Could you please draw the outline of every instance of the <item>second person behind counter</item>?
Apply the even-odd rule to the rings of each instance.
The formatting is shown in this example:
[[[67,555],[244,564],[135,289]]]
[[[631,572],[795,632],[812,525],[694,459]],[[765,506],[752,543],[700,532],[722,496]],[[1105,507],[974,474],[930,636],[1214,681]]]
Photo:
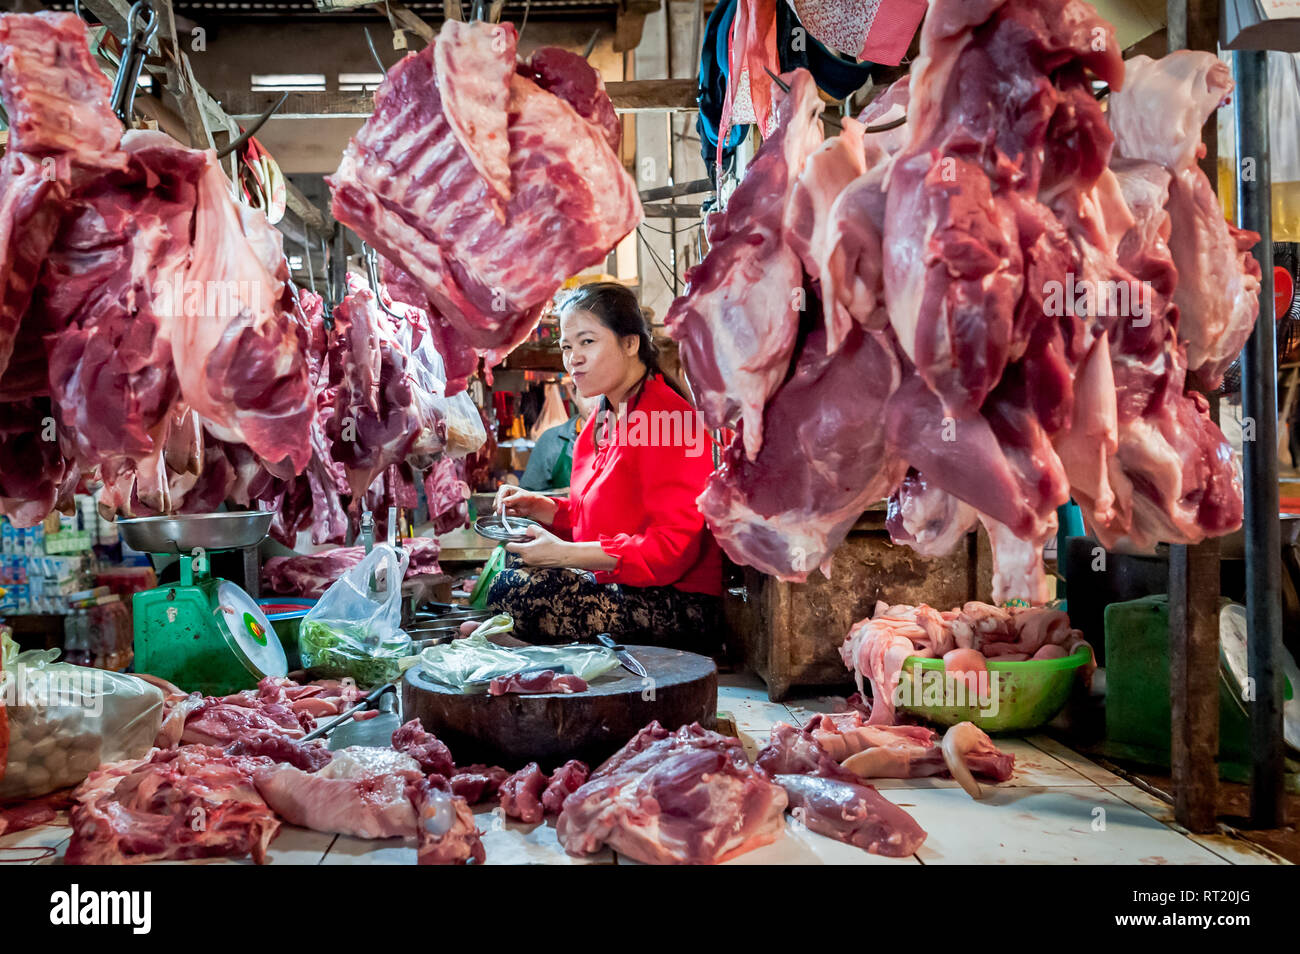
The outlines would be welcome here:
[[[722,555],[695,503],[714,468],[709,433],[681,389],[659,366],[658,353],[633,291],[616,282],[582,285],[560,307],[561,352],[581,396],[600,401],[575,440],[569,499],[557,499],[509,485],[499,488],[497,506],[545,525],[529,528],[531,540],[507,545],[511,562],[491,584],[487,604],[516,618],[515,636],[533,643],[565,642],[607,632],[623,642],[673,646],[710,654],[719,644]]]

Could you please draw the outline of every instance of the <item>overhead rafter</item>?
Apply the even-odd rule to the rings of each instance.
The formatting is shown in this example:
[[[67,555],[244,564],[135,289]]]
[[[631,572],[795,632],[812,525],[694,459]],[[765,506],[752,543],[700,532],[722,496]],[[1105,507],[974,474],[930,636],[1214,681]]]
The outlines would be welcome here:
[[[152,72],[166,74],[168,90],[181,113],[152,96],[138,96],[135,102],[137,112],[155,121],[162,130],[196,148],[209,148],[214,144],[209,130],[218,129],[227,134],[237,130],[237,123],[194,77],[186,56],[180,49],[176,36],[171,0],[154,0],[155,10],[161,18],[160,27],[151,49],[162,58],[149,65]],[[309,229],[328,239],[334,231],[335,223],[331,215],[311,201],[291,182],[286,179],[286,207]],[[82,0],[83,4],[119,38],[126,37],[130,5],[129,0]]]
[[[698,107],[696,82],[691,79],[663,79],[655,80],[611,81],[605,85],[617,113],[695,111]],[[276,113],[276,120],[352,116],[364,118],[373,113],[373,94],[365,92],[311,91],[291,91],[283,108]],[[221,93],[219,98],[227,113],[240,119],[256,116],[279,97],[279,92],[258,92],[240,90]]]

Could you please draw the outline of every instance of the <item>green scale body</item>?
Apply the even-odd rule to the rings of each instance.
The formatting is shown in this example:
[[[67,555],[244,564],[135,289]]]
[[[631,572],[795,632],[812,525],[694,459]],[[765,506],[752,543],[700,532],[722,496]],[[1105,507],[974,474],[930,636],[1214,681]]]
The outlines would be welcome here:
[[[171,682],[185,690],[220,696],[255,687],[264,675],[284,676],[288,670],[285,653],[273,628],[253,599],[234,583],[208,576],[206,557],[181,558],[181,582],[136,593],[133,597],[135,671],[151,674]]]

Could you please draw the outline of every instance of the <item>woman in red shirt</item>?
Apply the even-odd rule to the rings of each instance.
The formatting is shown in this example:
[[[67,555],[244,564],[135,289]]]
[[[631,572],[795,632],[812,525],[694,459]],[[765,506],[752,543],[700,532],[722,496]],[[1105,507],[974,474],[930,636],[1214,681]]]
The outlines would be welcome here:
[[[721,553],[695,503],[714,468],[710,437],[695,409],[659,367],[657,351],[633,292],[621,284],[609,282],[584,285],[565,301],[560,313],[562,359],[582,396],[601,400],[575,442],[569,499],[554,498],[504,484],[496,500],[510,514],[532,518],[547,527],[529,527],[530,541],[506,545],[513,558],[492,583],[487,604],[515,617],[515,635],[530,642],[564,642],[606,632],[623,641],[708,649],[717,644],[720,624]]]

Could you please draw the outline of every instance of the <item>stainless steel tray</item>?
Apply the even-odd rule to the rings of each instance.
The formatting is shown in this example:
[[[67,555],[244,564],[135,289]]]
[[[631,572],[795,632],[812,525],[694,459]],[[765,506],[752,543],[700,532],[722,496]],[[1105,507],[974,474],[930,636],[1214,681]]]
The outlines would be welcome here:
[[[479,517],[475,522],[474,529],[476,533],[489,539],[505,542],[524,542],[530,539],[526,534],[517,531],[527,526],[541,526],[538,522],[524,517],[512,516],[508,518],[510,528],[517,532],[511,533],[506,530],[499,515],[493,514]]]
[[[267,511],[240,512],[119,519],[117,525],[125,543],[135,550],[156,553],[190,552],[197,547],[207,551],[226,550],[258,545],[266,536],[275,512]]]

